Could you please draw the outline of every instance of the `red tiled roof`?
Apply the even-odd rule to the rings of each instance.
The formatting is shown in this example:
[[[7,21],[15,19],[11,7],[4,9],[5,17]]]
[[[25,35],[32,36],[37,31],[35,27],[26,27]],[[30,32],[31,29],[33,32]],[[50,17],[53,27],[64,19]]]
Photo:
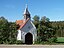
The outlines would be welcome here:
[[[23,20],[18,20],[17,19],[16,24],[20,26],[22,23],[23,25]]]
[[[24,20],[20,20],[16,21],[16,24],[20,26],[18,29],[18,30],[24,27],[27,22],[28,22],[29,18],[24,22]]]

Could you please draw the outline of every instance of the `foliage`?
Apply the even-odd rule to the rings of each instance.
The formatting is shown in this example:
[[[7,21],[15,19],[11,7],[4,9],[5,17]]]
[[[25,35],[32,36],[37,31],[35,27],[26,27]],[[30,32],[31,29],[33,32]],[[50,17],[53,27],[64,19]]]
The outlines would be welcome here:
[[[51,42],[56,42],[57,40],[57,38],[51,37],[53,38],[49,38],[48,41],[48,42],[53,43]]]
[[[36,28],[38,28],[39,22],[39,16],[35,15],[33,18],[33,23],[35,24]]]
[[[58,37],[64,37],[64,21],[53,21],[55,22],[51,22],[52,27],[55,29],[56,35]]]
[[[36,27],[37,28],[37,33],[38,33],[38,40],[37,43],[41,43],[43,41],[51,42],[52,43],[52,42],[61,42],[61,41],[59,41],[60,40],[62,39],[63,40],[62,38],[60,39],[59,38],[57,39],[57,37],[64,37],[64,21],[54,21],[54,22],[53,21],[51,23],[50,21],[49,18],[46,17],[46,16],[43,16],[41,19],[41,20],[39,20],[39,24],[38,24],[38,27]],[[37,24],[35,21],[35,20],[33,22],[35,22]],[[37,21],[38,22],[38,21]],[[59,40],[58,39],[59,39]],[[58,40],[58,41],[57,40]]]
[[[34,23],[37,29],[37,35],[38,37],[36,42],[34,43],[39,44],[37,43],[42,44],[48,43],[47,44],[49,43],[56,42],[61,42],[62,41],[63,43],[63,38],[56,38],[59,37],[64,37],[64,21],[50,21],[50,19],[45,16],[43,16],[40,20],[39,16],[35,15],[33,19],[33,23]],[[18,41],[16,40],[17,34],[17,28],[18,26],[14,23],[16,22],[8,22],[7,18],[6,20],[3,16],[1,17],[0,18],[0,44],[22,44],[22,41]]]
[[[50,24],[50,19],[45,16],[42,17],[40,21],[38,18],[35,18],[35,16],[34,17],[35,19],[33,20],[33,22],[35,25],[37,29],[37,35],[38,35],[37,43],[40,43],[44,41],[48,41],[49,42],[50,39],[52,42],[54,41],[55,42],[56,39],[55,38],[54,36],[55,36],[56,33],[55,33],[55,29],[52,27],[52,25]],[[35,20],[36,20],[38,23],[35,22]],[[51,39],[52,37],[53,39]],[[36,26],[37,23],[37,26]],[[54,40],[52,41],[52,40]],[[38,16],[37,16],[38,17]],[[35,22],[35,23],[34,22]]]
[[[35,15],[33,18],[34,21],[39,21],[39,16]]]
[[[17,39],[16,44],[22,44],[22,41],[18,40]]]
[[[8,22],[4,17],[0,17],[0,44],[14,44],[16,40],[17,31],[15,22]]]

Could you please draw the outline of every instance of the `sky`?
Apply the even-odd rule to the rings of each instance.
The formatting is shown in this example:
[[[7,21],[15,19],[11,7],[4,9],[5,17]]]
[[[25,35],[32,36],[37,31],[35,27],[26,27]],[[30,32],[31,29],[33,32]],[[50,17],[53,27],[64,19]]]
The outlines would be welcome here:
[[[41,19],[41,17],[45,16],[51,20],[49,21],[64,21],[64,0],[0,0],[0,17],[3,16],[4,17],[9,21],[15,22],[17,20],[22,20],[23,18],[23,13],[27,3],[28,7],[28,9],[31,15],[31,19],[32,18],[36,15],[38,15]]]

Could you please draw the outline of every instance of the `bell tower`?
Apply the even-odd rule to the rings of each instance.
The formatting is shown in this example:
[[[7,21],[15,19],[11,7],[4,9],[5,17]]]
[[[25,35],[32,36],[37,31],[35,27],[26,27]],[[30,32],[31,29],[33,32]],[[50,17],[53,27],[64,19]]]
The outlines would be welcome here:
[[[27,18],[31,19],[30,14],[28,10],[28,7],[27,4],[23,14],[25,20],[29,19]]]

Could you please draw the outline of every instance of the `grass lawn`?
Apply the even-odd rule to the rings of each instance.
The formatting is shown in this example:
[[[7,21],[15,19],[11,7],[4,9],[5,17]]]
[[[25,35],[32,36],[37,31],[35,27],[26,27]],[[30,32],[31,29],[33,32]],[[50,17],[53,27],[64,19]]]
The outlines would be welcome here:
[[[64,37],[57,37],[57,41],[56,42],[41,42],[41,43],[39,43],[39,44],[42,44],[42,45],[64,45]],[[38,44],[38,43],[37,43]]]
[[[58,43],[64,43],[64,37],[58,37],[57,40]]]

